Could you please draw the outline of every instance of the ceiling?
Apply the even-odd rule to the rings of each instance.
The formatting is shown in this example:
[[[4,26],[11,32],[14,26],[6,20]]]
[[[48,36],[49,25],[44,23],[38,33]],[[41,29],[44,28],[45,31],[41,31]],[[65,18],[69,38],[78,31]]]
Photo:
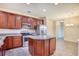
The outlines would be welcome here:
[[[58,3],[60,4],[56,5],[53,3],[33,3],[29,4],[23,3],[0,3],[0,8],[2,8],[14,11],[24,13],[38,17],[46,17],[48,19],[54,19],[52,20],[57,19],[61,19],[66,17],[75,16],[79,16],[79,4],[77,3],[69,3],[71,4],[67,3],[62,3],[64,4]],[[47,12],[43,12],[43,9],[47,9],[45,11]]]

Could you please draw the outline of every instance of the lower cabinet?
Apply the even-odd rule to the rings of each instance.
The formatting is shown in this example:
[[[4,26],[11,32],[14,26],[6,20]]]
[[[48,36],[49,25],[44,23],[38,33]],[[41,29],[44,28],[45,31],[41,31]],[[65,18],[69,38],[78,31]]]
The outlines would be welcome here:
[[[19,47],[23,46],[22,37],[20,36],[14,36],[16,37],[9,36],[11,37],[7,37],[4,42],[4,46],[3,44],[4,49],[8,49],[6,50]]]
[[[23,37],[16,36],[18,37],[13,37],[13,46],[14,48],[22,46],[22,39],[21,38]]]
[[[12,37],[7,37],[6,41],[5,45],[6,43],[6,49],[10,49],[13,48],[13,42]]]
[[[56,39],[50,39],[50,49],[49,52],[51,56],[54,52],[56,48]]]

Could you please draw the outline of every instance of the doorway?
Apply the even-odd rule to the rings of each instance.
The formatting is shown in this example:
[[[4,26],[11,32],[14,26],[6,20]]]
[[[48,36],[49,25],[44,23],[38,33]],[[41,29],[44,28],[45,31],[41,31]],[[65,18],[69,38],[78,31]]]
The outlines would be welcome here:
[[[64,21],[56,21],[56,39],[59,39],[64,40]]]

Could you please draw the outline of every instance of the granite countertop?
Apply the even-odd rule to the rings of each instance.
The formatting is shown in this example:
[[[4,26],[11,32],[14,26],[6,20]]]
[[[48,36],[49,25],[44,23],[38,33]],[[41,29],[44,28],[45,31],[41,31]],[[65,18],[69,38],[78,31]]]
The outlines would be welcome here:
[[[27,32],[32,33],[30,32],[35,32],[33,30],[25,29],[0,29],[0,34],[19,34]]]
[[[21,34],[21,30],[18,30],[14,29],[16,30],[12,29],[0,29],[0,48],[4,43],[4,41],[7,36],[23,36]]]
[[[36,40],[45,40],[53,38],[56,38],[51,35],[33,35],[35,36],[30,35],[29,36],[25,36]]]
[[[6,36],[21,36],[21,33],[30,32],[31,33],[35,32],[33,30],[23,29],[0,29],[0,37],[1,35]],[[31,39],[43,40],[52,38],[56,38],[52,35],[28,35],[25,37],[33,38]]]

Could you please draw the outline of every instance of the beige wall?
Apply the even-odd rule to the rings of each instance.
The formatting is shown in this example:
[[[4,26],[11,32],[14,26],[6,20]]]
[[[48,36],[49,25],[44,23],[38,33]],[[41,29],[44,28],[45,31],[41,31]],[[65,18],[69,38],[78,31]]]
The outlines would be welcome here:
[[[77,42],[77,41],[79,38],[79,17],[77,16],[78,17],[65,18],[64,21],[64,40],[73,42]],[[57,21],[50,20],[46,20],[46,24],[48,28],[49,33],[53,35],[54,36],[56,36],[56,31],[57,33],[56,29],[60,27],[55,28],[57,27],[55,26],[59,26],[59,23],[57,24],[56,25]],[[68,24],[75,24],[72,26],[65,26]]]
[[[3,11],[13,13],[21,15],[28,16],[36,18],[40,18],[35,16],[34,16],[28,13],[25,12],[28,10],[22,8],[26,8],[26,7],[23,3],[19,4],[21,3],[0,3],[0,11]]]
[[[48,31],[51,35],[56,36],[56,22],[52,20],[46,20],[46,24],[48,28]]]
[[[65,28],[64,33],[64,37],[65,35],[64,40],[68,41],[77,42],[77,39],[79,39],[79,17],[77,16],[78,17],[73,17],[65,19],[64,20],[64,30]],[[68,24],[75,24],[72,26],[65,26]]]

